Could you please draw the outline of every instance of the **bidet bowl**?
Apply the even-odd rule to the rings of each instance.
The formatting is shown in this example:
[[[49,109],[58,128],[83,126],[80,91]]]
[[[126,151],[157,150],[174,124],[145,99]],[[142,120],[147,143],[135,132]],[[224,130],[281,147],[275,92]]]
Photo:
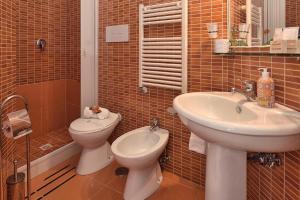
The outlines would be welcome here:
[[[129,168],[143,168],[157,162],[158,158],[163,151],[167,144],[169,135],[168,131],[164,129],[158,129],[154,131],[150,131],[149,126],[147,126],[129,132],[121,136],[114,141],[111,147],[114,155],[117,161],[121,164]]]
[[[169,132],[167,130],[158,128],[156,130],[150,131],[150,127],[148,126],[128,132],[116,139],[113,143],[111,147],[113,153],[117,161],[122,165],[129,168],[129,173],[126,182],[124,193],[124,200],[138,200],[145,199],[155,192],[159,187],[162,180],[163,179],[160,166],[158,162],[158,158],[165,148],[167,144],[169,136]]]

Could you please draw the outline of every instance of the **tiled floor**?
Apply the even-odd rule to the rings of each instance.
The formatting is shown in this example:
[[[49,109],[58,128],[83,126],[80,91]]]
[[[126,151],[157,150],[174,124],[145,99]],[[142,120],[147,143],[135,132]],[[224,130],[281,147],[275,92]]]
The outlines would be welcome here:
[[[39,176],[33,179],[32,184],[33,192],[35,192],[32,197],[32,199],[53,200],[123,200],[122,194],[126,180],[126,177],[119,177],[114,174],[115,169],[120,166],[115,162],[114,162],[109,166],[96,173],[85,176],[76,175],[75,171],[75,167],[79,157],[77,156],[51,169]],[[147,200],[204,200],[204,192],[196,185],[165,171],[163,174],[164,178],[160,188]]]
[[[40,137],[32,138],[31,141],[31,150],[30,148],[31,154],[31,161],[35,160],[69,143],[73,141],[69,134],[67,129],[65,128],[59,130],[51,132],[45,135],[41,135]],[[17,154],[18,166],[22,166],[25,165],[26,161],[26,145],[24,140],[21,142],[17,143]],[[46,150],[42,150],[40,147],[46,144],[51,144],[49,145],[53,146]]]

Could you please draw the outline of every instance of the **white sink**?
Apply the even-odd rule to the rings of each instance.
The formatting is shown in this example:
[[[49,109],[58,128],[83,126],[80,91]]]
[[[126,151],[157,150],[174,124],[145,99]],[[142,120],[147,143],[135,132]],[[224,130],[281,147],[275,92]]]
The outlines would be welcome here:
[[[258,106],[256,102],[245,102],[245,97],[237,93],[222,93],[218,92],[204,93],[189,93],[178,96],[174,100],[174,107],[183,122],[190,130],[203,139],[209,142],[216,143],[232,148],[246,151],[269,152],[279,152],[296,150],[300,149],[300,113],[286,107],[276,104],[276,107],[272,109],[265,108]],[[242,109],[242,113],[237,113],[236,108],[239,104]]]
[[[280,105],[276,104],[275,108],[270,109],[261,107],[254,102],[246,102],[245,97],[237,93],[217,92],[200,92],[196,93],[189,93],[178,96],[174,99],[173,105],[183,123],[194,133],[201,138],[208,142],[207,155],[206,199],[207,200],[246,200],[246,151],[267,152],[278,152],[300,150],[300,113],[296,111]],[[241,108],[241,113],[237,112],[237,108]]]

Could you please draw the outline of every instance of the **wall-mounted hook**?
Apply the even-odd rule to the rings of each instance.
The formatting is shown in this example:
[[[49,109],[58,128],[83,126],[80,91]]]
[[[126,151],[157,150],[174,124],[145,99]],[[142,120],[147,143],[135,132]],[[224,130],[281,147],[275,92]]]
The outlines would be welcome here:
[[[46,40],[44,39],[38,39],[36,43],[37,47],[42,51],[45,49],[46,45]]]

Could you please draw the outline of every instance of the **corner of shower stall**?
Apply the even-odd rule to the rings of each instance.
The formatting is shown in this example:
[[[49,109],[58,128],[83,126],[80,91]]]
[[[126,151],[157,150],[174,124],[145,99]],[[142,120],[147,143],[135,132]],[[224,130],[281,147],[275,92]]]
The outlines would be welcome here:
[[[80,66],[81,62],[80,53],[80,0],[71,1],[67,0],[53,1],[42,1],[38,0],[33,2],[27,1],[17,1],[16,18],[16,35],[17,39],[16,50],[16,93],[21,95],[27,98],[29,103],[29,113],[32,123],[31,146],[30,153],[32,164],[32,176],[39,173],[40,169],[47,167],[46,163],[52,165],[80,151],[79,147],[75,145],[68,131],[69,124],[75,119],[80,117]],[[18,165],[20,171],[25,171],[26,157],[26,148],[25,139],[20,138],[15,143],[15,154],[14,159],[18,160]],[[43,49],[35,43],[40,39],[44,40],[46,43]]]
[[[80,117],[82,107],[97,104],[98,96],[98,0],[58,0],[48,0],[24,1],[12,0],[9,5],[5,0],[0,0],[0,4],[9,11],[7,16],[0,16],[1,21],[8,22],[0,24],[1,28],[8,30],[0,36],[5,38],[0,56],[1,61],[0,66],[0,102],[10,95],[17,94],[27,98],[29,105],[29,114],[32,124],[30,156],[31,160],[31,178],[39,174],[75,154],[79,153],[81,149],[72,139],[69,134],[68,129],[71,122]],[[6,178],[13,174],[13,161],[17,159],[19,172],[26,172],[26,142],[23,137],[17,140],[7,139],[1,133],[0,166],[0,199],[6,199]],[[3,114],[19,110],[21,105],[14,101]]]

